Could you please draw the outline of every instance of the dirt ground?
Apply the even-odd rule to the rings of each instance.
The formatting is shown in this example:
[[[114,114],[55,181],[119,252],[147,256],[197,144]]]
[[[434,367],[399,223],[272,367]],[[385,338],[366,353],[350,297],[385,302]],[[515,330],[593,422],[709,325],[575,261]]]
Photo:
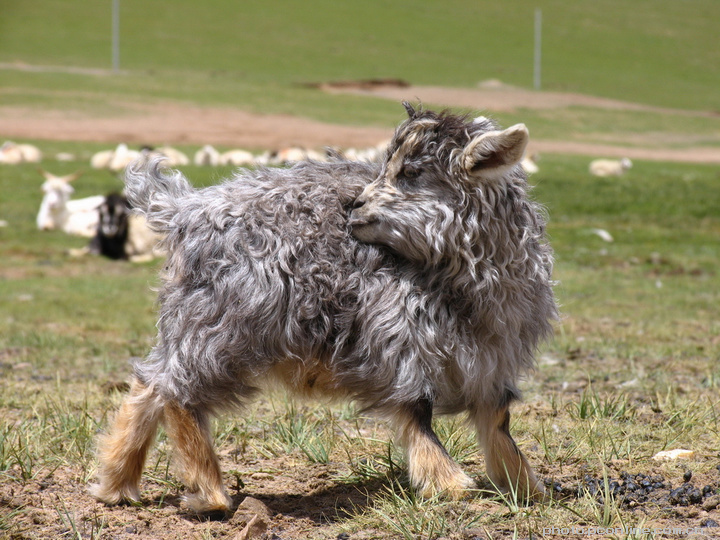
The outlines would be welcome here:
[[[173,540],[221,538],[231,540],[304,540],[308,539],[383,540],[402,538],[384,528],[369,526],[347,532],[343,528],[343,519],[373,506],[373,500],[387,495],[387,482],[372,479],[347,483],[339,480],[350,472],[347,460],[312,465],[298,452],[276,457],[265,456],[255,459],[238,449],[227,447],[219,452],[224,482],[234,503],[228,515],[199,516],[191,512],[183,500],[184,488],[162,480],[163,471],[151,472],[157,454],[151,454],[147,474],[142,481],[142,505],[107,507],[93,499],[87,491],[88,481],[83,471],[61,466],[23,483],[13,482],[0,483],[0,513],[19,512],[12,530],[6,536],[0,529],[0,538],[11,540],[70,538]],[[611,462],[607,463],[609,486],[618,505],[624,512],[633,514],[648,528],[697,528],[698,534],[656,536],[666,538],[715,538],[720,526],[720,499],[717,472],[691,475],[673,471],[672,480],[661,465],[650,465],[642,475],[625,473],[626,461]],[[577,506],[580,498],[594,497],[602,504],[604,477],[587,474],[580,482],[582,466],[566,464],[563,474],[540,466],[538,472],[555,498],[570,508]],[[438,540],[509,540],[518,537],[513,529],[513,520],[522,518],[507,512],[499,502],[481,494],[462,502],[464,512],[478,516],[497,515],[491,532],[482,528],[468,528],[442,537]],[[477,479],[481,489],[489,490],[481,458],[466,460],[463,468]],[[520,405],[519,414],[548,416],[549,412],[534,410],[529,405]],[[568,536],[549,534],[548,539]],[[650,538],[631,535],[627,538]],[[584,535],[569,535],[578,539]]]
[[[317,148],[327,146],[360,148],[375,145],[391,136],[391,129],[336,125],[294,116],[256,114],[233,108],[195,106],[191,104],[167,101],[153,104],[126,102],[116,104],[127,114],[102,116],[86,114],[78,111],[36,109],[0,105],[0,137],[103,142],[112,143],[144,144],[150,142],[170,144],[208,144],[274,150],[290,146]],[[504,112],[520,108],[533,109],[550,109],[575,105],[611,110],[650,111],[682,117],[693,116],[718,116],[716,112],[666,109],[571,93],[531,91],[508,86],[496,81],[488,81],[473,89],[463,89],[402,85],[379,85],[368,87],[364,85],[330,84],[318,85],[326,92],[371,95],[396,101],[409,100],[437,105],[463,107],[479,111]],[[674,148],[675,140],[660,141],[650,136],[639,136],[632,148],[618,145],[551,140],[532,140],[530,151],[541,153],[560,153],[607,157],[720,164],[720,150],[710,147]]]

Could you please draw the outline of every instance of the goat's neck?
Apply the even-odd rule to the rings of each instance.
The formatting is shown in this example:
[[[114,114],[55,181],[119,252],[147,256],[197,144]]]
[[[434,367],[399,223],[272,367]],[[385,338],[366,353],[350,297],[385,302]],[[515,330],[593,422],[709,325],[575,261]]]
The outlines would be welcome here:
[[[67,222],[69,215],[66,205],[66,201],[64,201],[59,205],[53,205],[48,201],[44,199],[42,202],[37,218],[37,222],[38,228],[47,228],[48,223],[51,228],[60,228]]]

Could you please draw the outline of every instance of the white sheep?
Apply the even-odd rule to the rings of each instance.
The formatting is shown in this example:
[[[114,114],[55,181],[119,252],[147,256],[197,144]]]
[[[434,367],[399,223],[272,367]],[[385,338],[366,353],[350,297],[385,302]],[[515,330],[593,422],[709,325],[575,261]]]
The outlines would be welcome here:
[[[221,154],[219,160],[220,165],[245,166],[252,166],[256,164],[256,159],[254,155],[248,151],[240,149],[233,149],[235,150],[230,150]]]
[[[532,174],[536,174],[539,170],[537,163],[539,159],[538,154],[524,155],[520,164],[526,174],[530,175]]]
[[[218,166],[220,163],[220,153],[211,145],[205,145],[195,153],[193,160],[194,165],[199,166]]]
[[[94,196],[81,199],[69,200],[75,189],[69,184],[74,180],[79,177],[81,173],[76,173],[64,176],[57,176],[41,169],[42,174],[46,180],[42,186],[44,194],[36,220],[38,230],[61,230],[68,234],[91,237],[95,234],[99,219],[98,208],[106,199],[102,196]]]
[[[55,155],[55,159],[58,161],[65,162],[69,162],[76,161],[77,158],[75,154],[67,152],[60,152]]]
[[[42,153],[36,146],[29,144],[18,144],[11,141],[6,141],[0,148],[0,163],[10,164],[31,163],[39,163],[42,159]]]
[[[380,155],[379,149],[372,147],[361,149],[356,149],[351,147],[342,151],[342,155],[347,159],[351,161],[365,162],[370,163],[377,161]]]
[[[296,147],[288,147],[286,148],[280,149],[272,159],[270,163],[274,165],[289,165],[298,162],[303,161],[307,159],[307,152],[304,148]]]
[[[90,166],[94,169],[109,169],[110,162],[112,161],[114,154],[114,150],[102,150],[92,155],[90,161]]]
[[[301,147],[288,147],[280,150],[273,155],[269,160],[269,164],[274,165],[289,166],[302,161],[310,160],[320,162],[327,162],[327,155],[314,150]]]
[[[126,143],[120,143],[116,148],[108,166],[109,169],[113,172],[118,172],[123,171],[133,161],[140,157],[140,151],[129,149]]]
[[[152,152],[164,156],[166,159],[164,163],[166,167],[173,167],[189,165],[190,161],[187,155],[178,149],[168,146],[163,146],[156,149]]]
[[[28,163],[37,163],[41,162],[43,156],[41,151],[35,146],[31,144],[18,144],[18,148],[19,148],[23,158],[23,162]]]
[[[129,260],[134,263],[147,262],[159,257],[163,257],[167,254],[161,244],[162,236],[149,228],[145,217],[139,214],[131,213],[128,217],[128,236],[125,245],[125,250]]]
[[[626,158],[620,160],[598,159],[591,162],[589,166],[589,171],[592,175],[600,177],[620,176],[633,166],[630,159]]]
[[[106,150],[95,153],[90,160],[90,164],[93,169],[106,169],[115,172],[123,171],[128,164],[141,156],[139,151],[130,149],[126,143],[121,143],[113,150]]]
[[[16,164],[22,163],[22,154],[18,146],[14,142],[10,141],[6,141],[0,148],[0,163],[15,165]]]

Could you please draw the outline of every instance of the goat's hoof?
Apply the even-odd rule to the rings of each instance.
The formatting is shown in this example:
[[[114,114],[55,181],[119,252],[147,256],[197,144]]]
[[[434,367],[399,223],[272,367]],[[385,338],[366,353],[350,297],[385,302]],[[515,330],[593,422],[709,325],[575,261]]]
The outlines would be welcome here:
[[[440,492],[447,498],[454,500],[459,500],[470,497],[472,490],[476,489],[476,482],[472,478],[461,472],[457,476],[452,484],[452,485],[446,487]]]
[[[112,489],[107,487],[102,484],[93,484],[88,489],[89,493],[99,501],[107,505],[112,506],[124,503],[137,506],[141,504],[139,489],[135,486],[126,485],[120,488]]]
[[[229,512],[232,502],[229,496],[222,492],[209,495],[198,492],[184,496],[184,501],[192,512],[199,514],[223,514]]]
[[[504,485],[496,489],[502,496],[507,497],[511,496],[519,502],[524,504],[541,503],[547,503],[551,501],[552,497],[550,493],[548,493],[542,483],[537,481],[530,489],[527,485],[508,487]]]
[[[460,500],[468,497],[472,491],[476,488],[476,482],[462,471],[457,471],[456,473],[440,482],[436,480],[425,484],[418,487],[417,491],[420,496],[427,499],[438,496],[453,500]]]

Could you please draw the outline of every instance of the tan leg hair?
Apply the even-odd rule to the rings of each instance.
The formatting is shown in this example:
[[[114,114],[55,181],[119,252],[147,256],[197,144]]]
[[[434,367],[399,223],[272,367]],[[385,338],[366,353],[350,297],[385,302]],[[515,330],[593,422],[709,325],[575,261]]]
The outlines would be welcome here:
[[[487,473],[492,482],[503,491],[517,494],[518,499],[544,500],[545,496],[545,489],[542,483],[537,478],[525,457],[519,449],[509,432],[510,415],[508,405],[490,414],[482,414],[476,419],[479,439],[485,450],[486,464]]]
[[[409,477],[412,487],[423,497],[430,497],[437,494],[443,494],[452,498],[459,499],[466,495],[468,490],[475,487],[475,482],[463,472],[459,465],[451,458],[431,428],[430,422],[431,408],[430,415],[412,415],[396,418],[396,424],[400,440],[406,451]]]
[[[171,401],[164,408],[166,429],[175,447],[176,453],[182,467],[184,480],[188,489],[192,494],[184,498],[192,510],[199,513],[229,510],[232,502],[225,490],[218,459],[213,448],[207,413],[198,411],[191,411]]]
[[[123,501],[132,502],[140,502],[139,483],[148,449],[153,441],[162,412],[162,404],[151,388],[145,386],[137,380],[133,380],[129,392],[116,415],[110,432],[101,438],[99,446],[99,484],[91,486],[90,491],[98,499],[108,504],[117,504]]]

